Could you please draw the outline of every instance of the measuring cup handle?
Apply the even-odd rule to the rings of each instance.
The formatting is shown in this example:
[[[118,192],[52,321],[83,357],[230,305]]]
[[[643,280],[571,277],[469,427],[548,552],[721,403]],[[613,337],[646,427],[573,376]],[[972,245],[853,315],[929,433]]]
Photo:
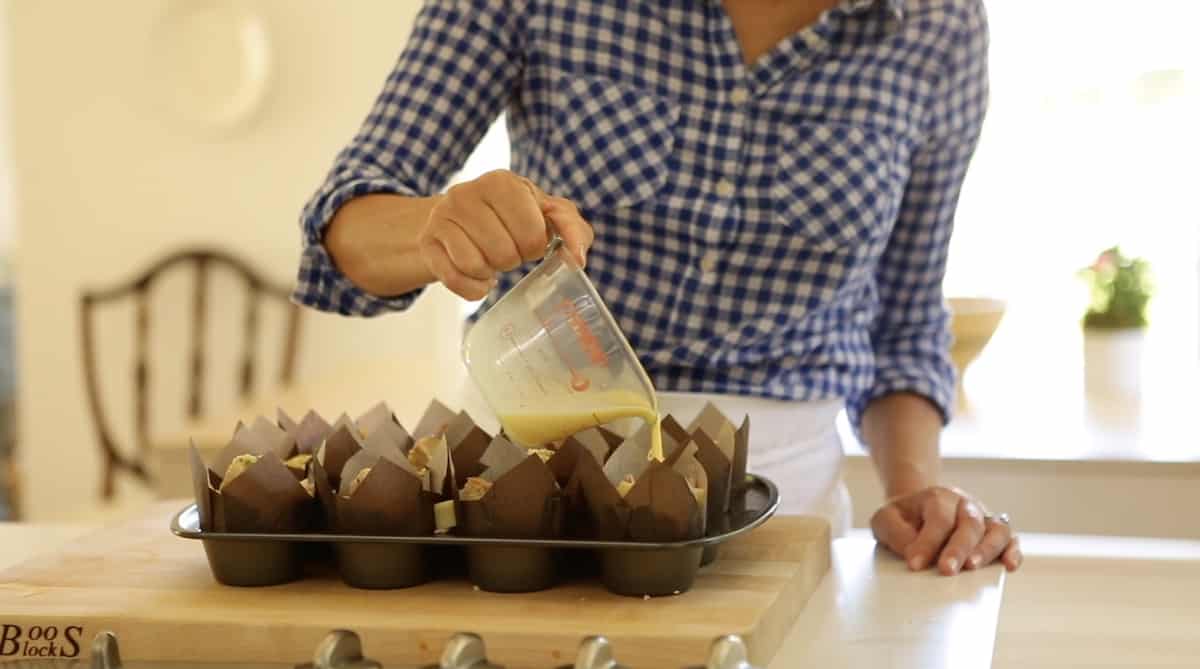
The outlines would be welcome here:
[[[543,257],[544,258],[561,249],[564,243],[558,231],[551,221],[547,218],[545,222],[548,241]],[[528,189],[540,206],[549,199],[548,195],[543,191],[531,180],[521,175],[520,179]],[[571,252],[563,252],[562,256],[572,267],[581,268],[580,263]]]

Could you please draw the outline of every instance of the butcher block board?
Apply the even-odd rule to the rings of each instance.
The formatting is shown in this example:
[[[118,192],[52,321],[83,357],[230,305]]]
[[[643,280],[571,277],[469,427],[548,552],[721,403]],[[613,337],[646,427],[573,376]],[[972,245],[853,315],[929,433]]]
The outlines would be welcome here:
[[[831,563],[829,524],[818,518],[781,516],[723,546],[719,560],[701,570],[693,589],[679,596],[646,600],[611,595],[598,584],[576,582],[532,594],[496,594],[478,591],[464,581],[442,581],[403,590],[368,591],[349,588],[332,576],[273,587],[246,589],[219,585],[212,579],[200,542],[173,537],[168,530],[169,519],[184,502],[158,504],[142,518],[87,535],[57,551],[0,572],[0,625],[55,627],[60,639],[70,635],[83,647],[102,629],[116,633],[124,660],[218,662],[295,663],[307,662],[320,639],[334,628],[352,629],[362,637],[366,655],[391,667],[435,663],[446,639],[456,632],[474,632],[484,637],[490,659],[511,669],[545,669],[571,663],[582,638],[599,633],[611,640],[621,663],[636,668],[672,668],[704,664],[712,640],[726,634],[742,635],[756,665],[767,666]]]

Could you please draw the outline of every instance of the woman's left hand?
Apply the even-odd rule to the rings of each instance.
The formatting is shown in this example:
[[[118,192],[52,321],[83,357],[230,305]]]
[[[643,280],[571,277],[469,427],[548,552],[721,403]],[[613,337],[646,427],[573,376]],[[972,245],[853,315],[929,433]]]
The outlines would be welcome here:
[[[871,525],[876,540],[904,559],[912,571],[922,570],[935,564],[943,575],[953,575],[964,569],[973,569],[987,565],[999,559],[1010,572],[1017,569],[1023,560],[1018,540],[1006,517],[989,515],[981,503],[957,488],[934,486],[916,492],[892,498],[872,516]]]

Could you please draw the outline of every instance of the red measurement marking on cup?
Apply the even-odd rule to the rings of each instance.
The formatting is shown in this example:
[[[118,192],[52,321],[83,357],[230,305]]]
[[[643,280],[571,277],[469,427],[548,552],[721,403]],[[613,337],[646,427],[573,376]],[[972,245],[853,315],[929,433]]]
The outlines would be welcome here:
[[[560,302],[558,311],[592,364],[603,365],[607,364],[607,358],[597,339],[588,326],[571,300],[565,299]],[[590,378],[571,364],[572,357],[564,353],[555,337],[551,336],[547,339],[570,375],[568,385],[574,392],[586,392],[591,384]],[[539,318],[543,327],[548,333],[556,329],[546,318]],[[600,353],[598,358],[596,352]]]
[[[568,324],[575,334],[579,344],[593,365],[605,367],[608,363],[608,357],[598,339],[579,311],[574,302],[565,298],[560,304],[560,309],[564,314]]]
[[[536,373],[536,369],[530,360],[526,357],[525,352],[516,340],[515,329],[510,322],[501,327],[500,334],[502,338],[508,340],[521,359],[526,369],[535,383],[541,391],[543,395],[547,394],[547,389]]]
[[[560,348],[553,336],[547,338],[552,348],[559,358],[560,362],[567,368],[570,374],[569,387],[578,392],[584,392],[590,385],[590,380],[583,374],[571,365],[569,359]],[[546,332],[550,332],[552,328],[551,324],[545,319],[539,319]]]
[[[572,370],[572,375],[570,384],[572,389],[578,392],[585,392],[590,386],[590,379],[575,370]]]

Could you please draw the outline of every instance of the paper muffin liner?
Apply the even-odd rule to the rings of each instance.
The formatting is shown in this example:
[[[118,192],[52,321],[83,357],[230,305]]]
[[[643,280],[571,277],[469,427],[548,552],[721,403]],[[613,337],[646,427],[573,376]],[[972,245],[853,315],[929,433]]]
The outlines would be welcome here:
[[[308,411],[299,422],[295,421],[280,408],[277,412],[277,424],[290,435],[298,453],[314,454],[331,432],[332,427],[320,414],[313,410]]]
[[[670,542],[699,538],[704,535],[707,510],[708,483],[704,469],[696,459],[697,446],[680,429],[667,431],[663,434],[664,462],[649,461],[650,443],[648,432],[643,430],[628,439],[612,453],[602,468],[593,465],[589,459],[580,459],[570,488],[577,486],[586,505],[593,532],[598,539],[652,542]]]
[[[289,469],[279,454],[293,449],[287,439],[276,434],[285,432],[266,419],[261,419],[249,426],[239,425],[229,444],[217,455],[213,467],[206,466],[193,442],[189,450],[194,493],[202,529],[219,532],[284,533],[304,531],[312,525],[316,510],[313,491]],[[236,460],[238,467],[230,469]]]
[[[295,477],[299,480],[304,480],[308,477],[315,451],[328,435],[331,427],[316,411],[309,411],[298,424],[280,408],[277,412],[277,427],[285,433],[286,439],[284,450],[278,453]]]
[[[316,450],[312,464],[313,470],[318,465],[329,486],[336,491],[340,485],[340,476],[346,462],[363,448],[363,437],[354,422],[346,414],[342,414],[332,426],[326,438]]]
[[[435,530],[433,506],[443,499],[451,473],[448,447],[443,436],[430,437],[414,440],[385,403],[380,403],[355,421],[353,430],[344,424],[325,445],[329,450],[314,463],[314,482],[329,528],[336,532],[375,535],[429,535]],[[345,453],[349,453],[336,477],[327,469]]]
[[[600,469],[610,450],[607,440],[594,427],[571,436],[554,450],[553,454],[546,462],[561,490],[564,503],[564,535],[573,538],[591,538],[594,534],[592,520],[577,473],[578,468],[588,466],[596,470]]]
[[[738,498],[737,493],[745,490],[749,447],[750,417],[745,415],[740,426],[736,425],[710,401],[689,425],[686,430],[701,449],[697,456],[710,474],[715,474],[723,480],[722,461],[729,463],[729,494],[721,496],[722,512],[729,512],[733,500]]]
[[[428,489],[430,477],[417,475],[410,466],[406,467],[389,458],[364,450],[354,456],[345,466],[341,479],[347,489],[333,495],[333,529],[338,533],[386,536],[417,536],[432,535],[434,531],[433,507],[438,497]]]
[[[458,509],[458,531],[465,536],[496,538],[559,538],[562,534],[564,502],[553,473],[543,459],[499,436],[491,441],[481,458],[485,468],[478,478],[487,483],[487,490],[477,500],[461,494]]]

